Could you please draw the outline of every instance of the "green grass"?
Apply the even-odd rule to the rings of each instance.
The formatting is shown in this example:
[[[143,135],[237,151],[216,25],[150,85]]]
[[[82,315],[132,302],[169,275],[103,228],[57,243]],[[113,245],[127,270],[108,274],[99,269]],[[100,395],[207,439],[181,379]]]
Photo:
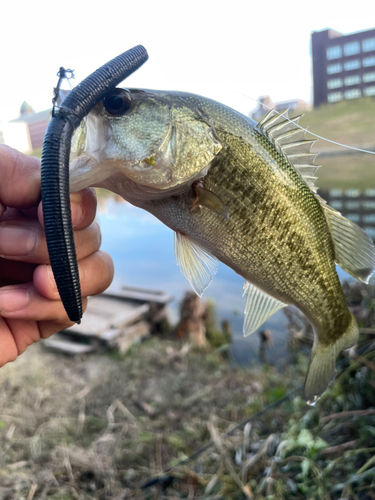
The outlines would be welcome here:
[[[352,146],[363,147],[375,146],[375,99],[371,98],[363,98],[350,101],[344,101],[339,103],[322,106],[306,113],[300,121],[301,126],[308,127],[313,132],[321,136],[331,140]],[[330,150],[342,150],[342,148],[321,140],[315,146],[315,150],[325,151]]]
[[[365,154],[360,155],[327,158],[318,159],[315,161],[323,166],[317,172],[318,179],[315,184],[322,190],[334,188],[346,189],[354,188],[362,190],[375,187],[375,155]]]
[[[323,137],[347,145],[366,149],[375,146],[375,99],[369,98],[362,98],[351,101],[344,101],[340,103],[322,106],[306,113],[300,121],[301,126],[307,127],[314,133]],[[368,153],[348,156],[317,158],[316,163],[323,166],[317,173],[318,178],[316,185],[323,190],[334,188],[354,188],[363,189],[375,186],[375,156]],[[319,140],[313,147],[314,152],[335,151],[344,151],[343,148],[323,140]],[[309,138],[315,138],[308,135]]]

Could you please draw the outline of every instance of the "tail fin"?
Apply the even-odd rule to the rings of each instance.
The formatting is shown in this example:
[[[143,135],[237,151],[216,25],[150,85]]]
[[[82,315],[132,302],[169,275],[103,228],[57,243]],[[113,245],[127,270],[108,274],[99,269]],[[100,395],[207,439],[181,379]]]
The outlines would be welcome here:
[[[335,367],[336,359],[341,350],[351,347],[358,340],[358,327],[354,317],[351,313],[351,321],[347,329],[342,336],[331,345],[324,345],[318,341],[314,344],[305,381],[304,394],[307,403],[313,405],[325,391],[333,380],[335,375]]]

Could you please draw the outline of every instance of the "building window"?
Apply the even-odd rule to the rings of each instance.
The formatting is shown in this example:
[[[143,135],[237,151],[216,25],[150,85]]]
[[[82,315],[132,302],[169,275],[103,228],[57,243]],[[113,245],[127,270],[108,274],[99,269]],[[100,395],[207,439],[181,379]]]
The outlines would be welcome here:
[[[362,204],[363,208],[369,210],[375,209],[375,201],[363,201]]]
[[[375,81],[375,72],[370,72],[372,73],[367,73],[363,74],[363,82],[370,82]]]
[[[344,44],[344,55],[347,56],[358,54],[360,51],[360,45],[359,41],[354,41],[352,42],[351,42]]]
[[[349,213],[351,214],[346,214],[346,218],[353,222],[358,223],[360,219],[359,214],[353,213]]]
[[[375,96],[375,86],[371,86],[364,89],[364,95],[367,96]]]
[[[338,200],[335,200],[330,203],[330,205],[331,207],[337,210],[341,210],[343,207],[343,202]]]
[[[355,60],[351,60],[344,63],[344,69],[347,71],[358,69],[360,68],[361,64],[359,59],[353,59]]]
[[[363,67],[367,67],[375,65],[375,56],[373,56],[369,57],[363,58],[362,64],[363,62]]]
[[[327,73],[330,74],[334,74],[342,72],[342,64],[340,63],[335,63],[327,66]]]
[[[375,37],[373,38],[369,38],[362,41],[362,50],[365,52],[371,51],[375,50]]]
[[[366,189],[365,192],[365,196],[368,197],[375,197],[375,189]]]
[[[328,90],[329,89],[333,89],[342,87],[343,83],[342,79],[340,78],[337,78],[333,79],[329,79],[327,83]]]
[[[360,195],[360,190],[358,189],[347,189],[345,192],[345,196],[352,198],[358,198]]]
[[[329,193],[332,198],[342,197],[343,195],[343,191],[340,189],[331,189]]]
[[[328,102],[335,102],[342,101],[343,97],[342,92],[330,92],[328,95]]]
[[[332,92],[328,94],[328,102],[332,103],[335,102],[341,101],[343,99],[343,95],[342,92]]]
[[[348,201],[346,204],[346,208],[351,210],[355,210],[360,208],[360,202],[358,201]]]
[[[347,86],[355,85],[361,83],[361,77],[358,75],[351,75],[353,76],[349,76],[344,79],[346,87]]]
[[[368,223],[374,223],[375,221],[375,214],[368,214],[363,216],[363,222]]]
[[[342,49],[340,45],[339,45],[328,48],[327,49],[326,53],[327,55],[327,59],[330,60],[336,59],[342,57]]]
[[[361,96],[361,92],[360,89],[351,89],[347,91],[345,91],[345,99],[353,99],[358,98]]]

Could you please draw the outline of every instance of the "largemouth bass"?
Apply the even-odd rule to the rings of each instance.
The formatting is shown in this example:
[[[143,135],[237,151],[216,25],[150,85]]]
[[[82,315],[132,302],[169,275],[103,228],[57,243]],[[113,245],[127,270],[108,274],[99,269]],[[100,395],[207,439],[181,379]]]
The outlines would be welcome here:
[[[356,225],[331,208],[315,193],[315,154],[310,152],[313,141],[306,140],[304,131],[297,126],[299,116],[289,121],[287,109],[284,113],[269,112],[258,124],[241,114],[215,101],[188,93],[127,89],[116,89],[94,108],[74,137],[70,170],[72,192],[88,186],[104,187],[118,194],[131,203],[150,212],[175,232],[175,253],[178,264],[197,294],[201,296],[216,272],[218,259],[245,278],[244,292],[246,296],[244,335],[250,334],[280,308],[292,303],[301,310],[313,325],[315,339],[305,383],[305,398],[313,404],[334,378],[336,358],[342,349],[352,346],[358,338],[357,322],[347,308],[335,268],[336,263],[355,278],[367,283],[375,267],[375,250],[371,239]]]

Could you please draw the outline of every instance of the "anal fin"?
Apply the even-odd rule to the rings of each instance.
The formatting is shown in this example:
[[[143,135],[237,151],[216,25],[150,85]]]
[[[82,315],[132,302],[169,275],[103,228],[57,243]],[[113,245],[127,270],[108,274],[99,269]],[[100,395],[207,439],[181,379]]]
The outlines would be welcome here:
[[[274,298],[261,290],[254,285],[247,281],[245,281],[243,295],[247,294],[245,306],[245,317],[243,327],[243,332],[244,336],[248,336],[255,331],[269,318],[280,309],[286,306],[286,304]]]
[[[192,240],[187,236],[179,232],[175,232],[174,245],[175,255],[176,261],[181,271],[188,280],[194,291],[197,295],[201,297],[203,293],[210,283],[217,271],[218,265],[218,259],[204,249],[197,243]]]

